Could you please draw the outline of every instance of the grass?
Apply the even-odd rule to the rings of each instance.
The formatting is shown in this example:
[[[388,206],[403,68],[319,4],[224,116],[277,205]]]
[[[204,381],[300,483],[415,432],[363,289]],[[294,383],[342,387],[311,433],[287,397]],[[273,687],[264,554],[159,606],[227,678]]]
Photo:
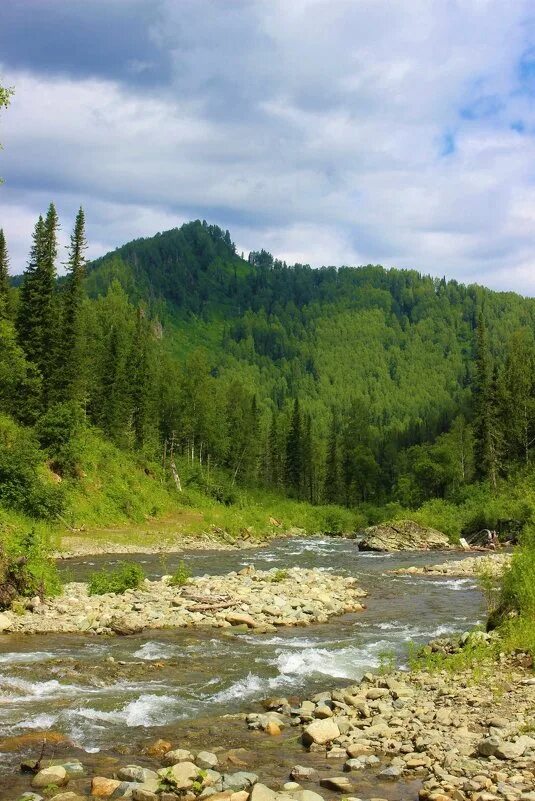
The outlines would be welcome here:
[[[114,571],[103,570],[94,572],[89,576],[88,585],[88,589],[89,595],[101,595],[109,593],[118,594],[122,594],[128,589],[136,589],[140,587],[145,578],[142,568],[137,563],[122,563]]]
[[[180,561],[179,565],[175,571],[171,576],[168,582],[170,586],[177,587],[181,587],[186,585],[191,577],[191,572],[186,565],[184,561]]]

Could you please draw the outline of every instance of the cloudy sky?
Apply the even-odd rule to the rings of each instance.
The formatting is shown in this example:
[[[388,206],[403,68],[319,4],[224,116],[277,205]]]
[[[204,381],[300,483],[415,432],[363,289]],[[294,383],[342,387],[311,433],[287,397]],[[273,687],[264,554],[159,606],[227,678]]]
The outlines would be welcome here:
[[[86,209],[91,256],[99,255],[135,237],[150,235],[199,217],[229,229],[240,250],[266,248],[286,260],[322,264],[383,263],[535,295],[535,5],[526,0],[0,0],[0,83],[16,87],[12,106],[0,116],[0,173],[6,181],[0,189],[0,223],[9,241],[13,273],[23,270],[36,217],[54,199],[59,210],[66,239],[79,204]]]

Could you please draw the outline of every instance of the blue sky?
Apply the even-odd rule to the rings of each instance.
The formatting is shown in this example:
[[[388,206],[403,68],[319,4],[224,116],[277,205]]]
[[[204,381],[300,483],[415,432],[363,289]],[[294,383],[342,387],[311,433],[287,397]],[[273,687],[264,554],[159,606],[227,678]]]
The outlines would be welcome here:
[[[0,116],[0,173],[6,180],[0,191],[0,221],[9,242],[13,273],[24,268],[35,218],[54,199],[60,212],[65,242],[80,202],[86,210],[91,256],[99,255],[127,241],[201,217],[229,229],[240,250],[267,248],[280,257],[313,265],[381,263],[535,295],[535,8],[531,0],[403,0],[84,0],[2,0],[0,11],[0,82],[16,89],[11,108]]]

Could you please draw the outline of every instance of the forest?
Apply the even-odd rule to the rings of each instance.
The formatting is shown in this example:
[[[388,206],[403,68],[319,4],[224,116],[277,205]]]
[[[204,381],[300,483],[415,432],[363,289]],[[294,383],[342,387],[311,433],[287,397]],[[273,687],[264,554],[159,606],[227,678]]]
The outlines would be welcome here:
[[[535,302],[531,299],[380,266],[312,268],[280,262],[264,250],[239,256],[228,232],[199,220],[147,239],[136,240],[91,263],[87,263],[84,210],[77,214],[66,259],[66,274],[58,275],[65,258],[58,248],[58,217],[53,203],[36,224],[24,275],[10,280],[8,245],[0,232],[0,401],[1,423],[0,504],[35,519],[85,524],[84,515],[100,523],[98,510],[89,513],[87,500],[114,460],[135,465],[155,485],[180,486],[179,503],[185,503],[190,488],[227,507],[240,502],[244,490],[331,508],[323,527],[334,529],[350,525],[342,508],[359,512],[353,520],[366,523],[407,510],[428,509],[428,520],[455,536],[482,525],[520,525],[532,514],[525,500],[492,513],[491,497],[509,496],[529,475],[535,440]],[[466,518],[450,520],[453,510],[485,497]],[[73,487],[87,498],[80,510],[68,499]],[[86,477],[91,458],[101,479]],[[132,516],[143,513],[130,501]]]

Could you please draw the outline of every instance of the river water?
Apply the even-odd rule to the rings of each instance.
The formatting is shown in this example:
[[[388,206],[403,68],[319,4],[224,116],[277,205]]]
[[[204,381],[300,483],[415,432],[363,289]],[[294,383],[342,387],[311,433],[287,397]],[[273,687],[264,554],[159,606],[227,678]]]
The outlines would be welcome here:
[[[388,571],[406,565],[432,563],[461,557],[457,554],[417,553],[379,554],[357,552],[355,541],[325,537],[276,540],[264,549],[240,551],[200,551],[162,557],[154,555],[86,557],[59,563],[69,580],[84,580],[92,570],[127,559],[139,562],[150,579],[172,571],[180,559],[184,559],[194,575],[226,573],[252,563],[259,569],[296,566],[315,567],[357,577],[360,585],[369,592],[367,611],[332,619],[330,623],[302,628],[281,629],[275,634],[233,634],[226,630],[146,631],[137,636],[108,638],[67,635],[26,636],[4,635],[0,638],[0,748],[15,736],[51,730],[66,735],[74,746],[89,755],[133,750],[163,734],[171,739],[199,729],[199,721],[252,708],[259,699],[270,695],[303,694],[356,680],[367,670],[395,658],[401,666],[407,658],[407,644],[470,628],[484,617],[483,599],[473,580],[391,575]],[[10,771],[14,758],[7,747],[0,755],[0,771]]]

